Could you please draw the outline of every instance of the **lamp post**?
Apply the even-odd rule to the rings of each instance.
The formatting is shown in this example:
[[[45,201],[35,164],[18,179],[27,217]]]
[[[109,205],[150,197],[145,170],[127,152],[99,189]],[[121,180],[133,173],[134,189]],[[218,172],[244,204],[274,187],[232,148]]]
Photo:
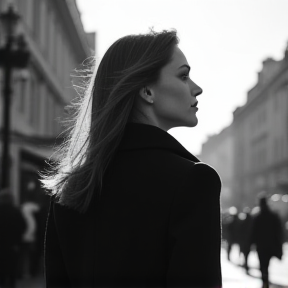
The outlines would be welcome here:
[[[10,174],[10,159],[9,155],[10,133],[10,103],[12,92],[11,83],[12,69],[15,68],[22,69],[27,67],[29,59],[29,53],[27,49],[25,41],[22,35],[15,36],[15,29],[20,17],[19,15],[15,13],[13,6],[10,5],[7,11],[0,14],[0,19],[3,29],[3,31],[6,35],[6,42],[4,47],[0,47],[0,65],[3,69],[4,74],[3,99],[3,110],[2,147],[1,176],[0,180],[1,182],[1,188],[8,188],[10,184],[9,182]]]

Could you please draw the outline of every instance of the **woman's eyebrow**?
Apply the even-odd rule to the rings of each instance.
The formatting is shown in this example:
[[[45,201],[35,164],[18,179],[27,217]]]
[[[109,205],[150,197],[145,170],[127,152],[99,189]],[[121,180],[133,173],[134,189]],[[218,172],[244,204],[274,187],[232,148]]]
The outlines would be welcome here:
[[[191,68],[189,65],[185,64],[181,66],[177,69],[179,69],[184,67],[188,68],[189,72]]]

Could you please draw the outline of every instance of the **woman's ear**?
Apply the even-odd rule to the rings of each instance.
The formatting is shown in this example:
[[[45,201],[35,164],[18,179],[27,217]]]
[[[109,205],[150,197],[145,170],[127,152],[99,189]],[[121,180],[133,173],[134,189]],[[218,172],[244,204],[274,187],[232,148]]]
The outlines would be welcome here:
[[[148,87],[144,87],[142,88],[141,88],[139,93],[141,97],[144,101],[149,103],[153,103],[154,102],[153,98],[154,99],[153,93],[151,91]]]

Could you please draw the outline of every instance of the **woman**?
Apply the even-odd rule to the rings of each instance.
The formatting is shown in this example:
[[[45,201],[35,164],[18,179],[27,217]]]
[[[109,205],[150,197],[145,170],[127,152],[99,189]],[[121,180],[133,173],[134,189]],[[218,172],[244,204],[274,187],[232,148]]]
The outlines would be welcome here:
[[[108,49],[91,81],[86,94],[76,111],[70,135],[60,151],[60,157],[53,173],[41,181],[53,194],[47,226],[45,258],[47,287],[221,287],[220,248],[220,215],[219,198],[221,183],[218,175],[214,169],[198,160],[167,132],[171,128],[180,126],[193,127],[197,125],[197,96],[203,92],[189,77],[190,68],[184,55],[178,46],[178,39],[175,31],[164,31],[157,33],[153,31],[144,35],[129,35],[118,40]]]

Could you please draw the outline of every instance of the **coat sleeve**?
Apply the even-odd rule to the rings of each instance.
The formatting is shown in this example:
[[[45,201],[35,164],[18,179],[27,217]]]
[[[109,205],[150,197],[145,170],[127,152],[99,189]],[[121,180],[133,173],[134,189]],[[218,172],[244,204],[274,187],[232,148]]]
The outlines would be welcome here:
[[[58,288],[71,287],[69,279],[66,270],[62,255],[62,252],[59,245],[57,232],[55,224],[54,215],[54,203],[52,198],[50,205],[47,223],[46,227],[45,242],[45,272],[46,288]]]
[[[221,181],[216,171],[211,167],[203,163],[196,163],[182,179],[181,184],[175,193],[171,209],[169,227],[169,264],[167,272],[167,286],[170,287],[222,287],[220,256],[221,238],[221,223],[219,197],[221,188]]]

